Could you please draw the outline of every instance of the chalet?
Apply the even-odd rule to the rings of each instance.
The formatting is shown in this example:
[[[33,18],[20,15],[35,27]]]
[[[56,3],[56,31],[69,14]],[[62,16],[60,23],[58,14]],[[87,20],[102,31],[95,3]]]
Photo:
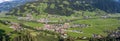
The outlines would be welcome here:
[[[18,17],[18,20],[25,20],[29,21],[33,20],[33,19],[32,15],[28,14],[27,13],[26,17]]]
[[[18,17],[18,20],[25,20],[30,21],[34,19],[31,17]]]
[[[103,15],[103,16],[100,17],[102,18],[109,18],[111,16],[107,15]]]
[[[50,30],[51,29],[51,25],[47,24],[44,25],[44,30]]]
[[[62,34],[61,37],[63,38],[67,38],[68,37],[67,34]]]
[[[69,23],[65,23],[63,26],[64,29],[70,28],[70,24]]]
[[[85,37],[81,37],[81,39],[87,39],[87,37],[83,36]]]
[[[21,24],[15,23],[11,23],[10,29],[11,28],[15,30],[21,30],[23,28],[19,25]]]
[[[89,26],[91,25],[85,24],[74,24],[70,26],[74,28],[75,27],[77,27],[84,28]]]
[[[87,19],[91,18],[91,16],[83,16],[83,19]]]
[[[60,34],[65,34],[65,29],[60,28],[59,30],[58,30]]]
[[[94,37],[92,38],[98,38],[99,39],[104,37],[101,35],[95,34],[91,35]]]
[[[42,22],[42,23],[46,20],[44,18],[42,19],[37,20],[37,22]]]
[[[76,30],[72,30],[72,32],[81,33],[83,33],[83,31]]]
[[[50,21],[46,18],[42,18],[38,20],[37,21],[37,22],[44,23],[48,23]]]
[[[41,27],[35,27],[36,30],[43,30],[43,28]]]
[[[26,17],[32,17],[32,15],[30,14],[26,14]]]

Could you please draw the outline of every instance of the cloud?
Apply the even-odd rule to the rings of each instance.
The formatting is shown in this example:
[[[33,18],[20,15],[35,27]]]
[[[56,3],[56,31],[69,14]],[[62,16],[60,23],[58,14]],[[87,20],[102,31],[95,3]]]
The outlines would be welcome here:
[[[11,0],[0,0],[0,3],[8,1],[13,1]]]

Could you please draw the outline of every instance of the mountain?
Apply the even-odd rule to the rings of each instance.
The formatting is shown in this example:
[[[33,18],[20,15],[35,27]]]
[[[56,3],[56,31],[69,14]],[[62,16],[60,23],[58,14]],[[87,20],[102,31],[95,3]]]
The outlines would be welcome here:
[[[120,13],[120,0],[115,0],[117,1],[113,0],[94,0],[93,2],[95,3],[91,5],[94,7],[102,10],[103,10],[110,13]]]
[[[0,3],[0,11],[8,11],[15,7],[25,4],[26,2],[30,2],[32,0],[13,0],[11,1],[7,1]]]
[[[98,13],[98,11],[102,12],[113,13],[120,13],[120,2],[112,0],[37,0],[39,1],[31,2],[29,3],[18,7],[13,9],[14,10],[11,10],[12,13],[10,14],[20,15],[18,14],[22,15],[24,15],[19,13],[26,13],[27,12],[28,13],[33,12],[37,14],[41,14],[45,13],[52,14],[67,15],[70,15],[75,13],[75,11],[83,11],[96,12],[97,11]]]

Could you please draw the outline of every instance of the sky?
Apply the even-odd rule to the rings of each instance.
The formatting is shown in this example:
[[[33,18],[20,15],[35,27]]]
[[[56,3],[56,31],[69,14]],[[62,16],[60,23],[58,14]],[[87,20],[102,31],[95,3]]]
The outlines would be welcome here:
[[[120,0],[116,0],[114,1],[118,1]]]
[[[8,1],[13,1],[11,0],[0,0],[0,3]]]
[[[120,0],[115,0],[113,1],[120,2]]]
[[[7,1],[13,1],[11,0],[0,0],[0,3]],[[120,0],[115,0],[113,1],[119,2]]]

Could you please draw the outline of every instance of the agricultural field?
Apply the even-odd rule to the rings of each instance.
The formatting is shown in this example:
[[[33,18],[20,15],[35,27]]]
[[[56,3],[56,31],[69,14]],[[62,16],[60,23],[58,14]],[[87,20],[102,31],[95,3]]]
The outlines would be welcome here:
[[[64,19],[62,20],[67,20],[67,19],[71,20],[74,20],[72,21],[65,21],[61,23],[70,23],[71,25],[74,24],[87,24],[90,26],[84,27],[72,27],[68,28],[66,32],[67,32],[68,36],[73,37],[88,37],[86,38],[92,37],[93,34],[99,34],[104,36],[105,38],[107,35],[108,34],[104,31],[108,31],[106,30],[111,31],[117,29],[120,25],[120,20],[117,18],[113,18],[112,16],[115,16],[115,15],[110,16],[112,17],[110,18],[91,18],[87,19],[76,17],[76,19],[73,18],[73,19],[72,18],[72,16],[66,17],[68,16],[60,16],[60,18]],[[31,27],[31,28],[26,28],[31,31],[32,35],[36,35],[38,32],[41,33],[46,33],[43,31],[44,32],[39,31],[41,32],[37,31],[37,33],[34,29],[34,28],[41,27],[39,28],[44,28],[44,23],[37,22],[33,21],[19,20],[15,17],[10,16],[8,17],[1,17],[0,20],[9,21],[19,23],[25,24],[23,25]],[[7,34],[10,33],[14,31],[11,27],[10,29],[10,25],[6,25],[2,23],[0,23],[1,29],[0,27],[1,30],[5,30],[6,35]],[[51,17],[48,19],[52,21],[55,20],[59,20],[59,19],[52,17]],[[13,36],[11,37],[14,37],[19,34],[15,33],[11,35]],[[51,36],[52,35],[49,36],[50,33],[48,33],[49,38],[50,37],[53,37],[53,35]],[[78,41],[88,41],[86,40],[75,40]],[[57,23],[51,23],[53,24],[57,24],[61,22],[55,22]],[[78,33],[80,31],[83,33]],[[46,36],[45,41],[47,41],[46,38],[47,38]],[[117,16],[115,17],[118,17],[118,14]],[[40,16],[39,19],[41,18]],[[31,29],[32,27],[33,29]]]

